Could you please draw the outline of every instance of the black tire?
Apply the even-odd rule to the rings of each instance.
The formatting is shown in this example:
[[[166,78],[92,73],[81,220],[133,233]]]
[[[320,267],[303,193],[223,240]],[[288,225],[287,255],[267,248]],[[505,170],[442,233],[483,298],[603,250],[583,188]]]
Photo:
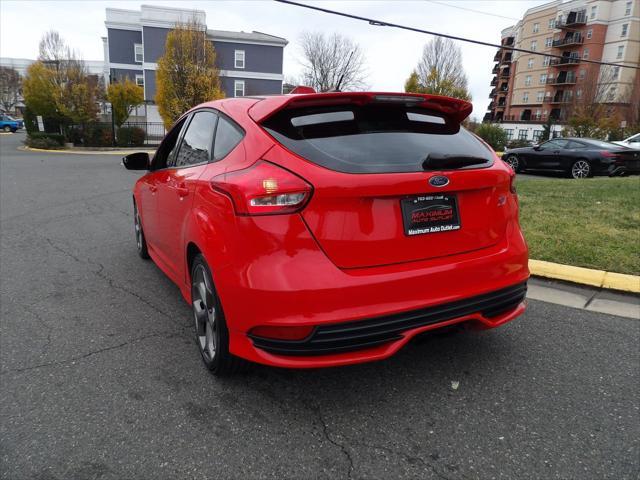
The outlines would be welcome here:
[[[136,240],[136,245],[138,253],[141,258],[146,260],[150,258],[145,237],[137,207],[134,200],[134,229]]]
[[[577,179],[588,178],[592,176],[593,172],[592,167],[588,160],[584,159],[578,159],[572,162],[567,173],[569,178]]]
[[[3,131],[9,133],[7,132],[11,132],[11,127],[7,125],[5,127],[4,125]]]
[[[228,376],[246,370],[249,365],[247,361],[233,355],[229,352],[229,335],[222,307],[214,285],[210,269],[202,254],[197,254],[193,260],[191,267],[191,277],[192,307],[195,331],[195,340],[205,365],[212,374],[219,377]]]
[[[504,160],[512,169],[515,173],[519,173],[523,171],[523,162],[517,155],[513,154],[507,154],[504,159]]]

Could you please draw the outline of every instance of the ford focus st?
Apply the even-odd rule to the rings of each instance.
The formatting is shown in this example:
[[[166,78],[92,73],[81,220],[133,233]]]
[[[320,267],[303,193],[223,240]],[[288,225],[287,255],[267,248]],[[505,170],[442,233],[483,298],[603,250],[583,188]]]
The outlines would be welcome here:
[[[206,366],[218,376],[232,372],[247,361],[292,368],[328,367],[382,359],[394,354],[413,337],[428,330],[454,326],[494,328],[515,318],[525,310],[528,251],[519,225],[514,173],[488,146],[460,125],[472,110],[466,101],[430,95],[340,92],[226,99],[200,105],[183,115],[165,137],[151,161],[146,153],[131,154],[122,160],[127,169],[148,171],[134,184],[133,203],[137,248],[141,257],[150,258],[178,285],[183,296],[192,306],[196,342]]]

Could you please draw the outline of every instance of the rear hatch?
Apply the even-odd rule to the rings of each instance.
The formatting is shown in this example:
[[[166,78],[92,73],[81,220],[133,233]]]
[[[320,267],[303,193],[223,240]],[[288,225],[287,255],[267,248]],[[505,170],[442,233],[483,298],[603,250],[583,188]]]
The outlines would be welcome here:
[[[380,94],[319,94],[304,95],[281,106],[273,112],[253,112],[262,126],[278,143],[263,158],[282,166],[303,177],[314,186],[314,194],[301,214],[310,231],[329,258],[340,268],[361,268],[437,258],[486,248],[496,244],[503,237],[511,211],[508,205],[511,175],[506,168],[491,168],[496,160],[495,152],[459,125],[472,109],[467,102],[442,97]]]

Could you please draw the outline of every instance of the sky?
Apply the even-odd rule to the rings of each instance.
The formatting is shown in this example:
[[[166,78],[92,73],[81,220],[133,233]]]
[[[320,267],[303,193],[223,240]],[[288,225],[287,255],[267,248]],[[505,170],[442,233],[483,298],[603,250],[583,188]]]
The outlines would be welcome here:
[[[311,31],[329,33],[337,32],[350,37],[362,46],[367,60],[367,76],[370,89],[378,91],[402,91],[405,81],[419,61],[424,45],[432,36],[385,27],[372,26],[367,23],[266,0],[152,1],[102,1],[82,0],[70,1],[0,0],[0,57],[36,58],[40,37],[48,30],[57,30],[84,60],[103,60],[102,37],[106,35],[105,12],[106,7],[138,9],[142,3],[205,10],[207,28],[250,32],[255,30],[286,38],[289,42],[284,53],[284,77],[298,76],[300,71],[300,53],[298,41],[302,32]],[[311,1],[306,3],[398,24],[495,43],[500,43],[500,30],[515,23],[527,9],[547,2],[540,0],[439,0],[383,1],[359,0],[355,1]],[[472,118],[481,119],[489,102],[491,70],[496,49],[459,42],[474,106]]]

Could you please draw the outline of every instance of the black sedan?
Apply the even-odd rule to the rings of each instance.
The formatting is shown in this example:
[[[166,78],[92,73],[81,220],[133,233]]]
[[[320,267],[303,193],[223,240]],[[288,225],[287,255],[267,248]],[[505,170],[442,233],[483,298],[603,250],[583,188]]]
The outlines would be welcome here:
[[[518,148],[507,150],[502,157],[516,172],[529,171],[550,171],[563,172],[571,178],[585,178],[596,174],[612,176],[633,173],[640,173],[640,150],[628,148],[611,143],[598,140],[581,138],[556,138],[532,147]]]

